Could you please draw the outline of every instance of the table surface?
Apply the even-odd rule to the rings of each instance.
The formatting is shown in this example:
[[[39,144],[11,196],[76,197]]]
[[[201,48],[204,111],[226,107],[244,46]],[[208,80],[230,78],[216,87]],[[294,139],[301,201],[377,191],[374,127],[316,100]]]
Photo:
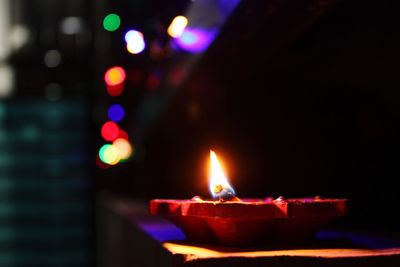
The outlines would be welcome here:
[[[233,264],[233,266],[244,266],[248,264],[257,266],[297,266],[301,265],[318,266],[322,264],[326,266],[377,266],[382,263],[386,266],[400,266],[400,240],[390,235],[385,236],[377,234],[367,233],[363,231],[326,229],[319,232],[315,243],[298,246],[289,246],[241,247],[226,247],[208,244],[194,244],[187,241],[181,230],[165,219],[143,213],[143,206],[146,210],[146,205],[140,205],[124,202],[116,202],[113,208],[116,212],[125,217],[142,232],[160,247],[163,253],[173,258],[174,264],[164,266],[223,266],[220,264]]]

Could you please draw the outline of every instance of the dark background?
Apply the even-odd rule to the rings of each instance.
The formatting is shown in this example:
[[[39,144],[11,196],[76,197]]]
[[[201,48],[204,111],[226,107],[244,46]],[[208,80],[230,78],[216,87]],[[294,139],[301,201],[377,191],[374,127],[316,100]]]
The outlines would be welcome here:
[[[271,25],[263,15],[262,4],[251,2],[241,6],[200,61],[150,133],[146,143],[146,160],[133,172],[135,177],[145,177],[145,190],[137,190],[145,197],[189,198],[194,195],[209,196],[205,168],[209,149],[213,147],[227,163],[229,177],[239,197],[251,197],[278,196],[297,197],[319,195],[323,197],[342,197],[350,199],[351,210],[350,221],[360,227],[365,226],[398,230],[399,221],[396,210],[397,204],[397,191],[399,136],[399,71],[396,66],[400,56],[398,49],[400,35],[396,21],[398,2],[386,1],[378,4],[372,1],[340,1],[305,30],[284,42],[268,33],[271,28],[286,29],[280,24]]]
[[[190,198],[196,195],[209,198],[206,168],[210,149],[214,149],[226,165],[229,179],[239,197],[295,197],[316,196],[349,199],[350,213],[342,225],[359,229],[371,229],[398,233],[400,220],[398,214],[399,141],[400,35],[398,19],[399,2],[391,1],[242,1],[233,13],[221,26],[217,38],[203,54],[192,54],[174,49],[165,30],[175,16],[184,14],[193,2],[184,0],[86,1],[8,0],[11,25],[24,25],[30,33],[27,43],[0,60],[1,67],[5,64],[13,68],[14,80],[12,93],[0,99],[0,266],[86,266],[94,263],[96,241],[94,208],[100,196],[109,195],[147,202],[153,198]],[[129,161],[104,169],[95,164],[98,151],[103,143],[99,128],[107,119],[106,112],[109,104],[122,103],[127,113],[121,124],[127,131],[133,143],[134,155]],[[115,65],[123,66],[128,74],[124,96],[113,98],[107,95],[103,79],[104,71]],[[146,41],[146,51],[134,56],[126,52],[123,35],[131,27],[142,31]],[[103,30],[102,21],[105,15],[112,12],[119,14],[122,20],[121,29],[111,33]],[[81,30],[73,35],[63,34],[60,29],[63,19],[73,16],[80,19]],[[50,50],[58,50],[62,57],[61,64],[55,68],[45,67],[43,56]],[[153,54],[152,45],[158,45],[163,52],[159,55]],[[6,34],[0,44],[6,47],[9,38]]]

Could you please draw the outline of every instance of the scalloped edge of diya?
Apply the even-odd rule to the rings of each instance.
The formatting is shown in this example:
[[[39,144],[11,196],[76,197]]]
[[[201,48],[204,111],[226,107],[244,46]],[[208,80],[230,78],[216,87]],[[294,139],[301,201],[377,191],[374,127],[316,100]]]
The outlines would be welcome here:
[[[164,217],[179,227],[185,234],[189,241],[203,243],[212,243],[230,246],[242,246],[277,243],[289,244],[310,241],[314,239],[317,232],[325,225],[335,219],[347,215],[347,199],[299,198],[285,199],[281,197],[274,200],[270,198],[264,199],[235,199],[231,201],[215,201],[203,200],[198,197],[194,197],[190,200],[158,199],[150,200],[149,205],[150,214]]]

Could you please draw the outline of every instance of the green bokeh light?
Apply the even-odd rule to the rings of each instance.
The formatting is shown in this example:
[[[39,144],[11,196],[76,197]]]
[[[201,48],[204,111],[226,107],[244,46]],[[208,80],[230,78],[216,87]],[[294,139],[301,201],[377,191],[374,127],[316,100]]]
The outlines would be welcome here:
[[[118,152],[117,148],[110,144],[106,144],[102,146],[99,151],[99,157],[101,161],[107,164],[112,165],[119,163],[120,159],[121,159]]]
[[[111,13],[106,16],[105,17],[103,21],[103,26],[105,30],[109,31],[113,31],[117,30],[120,26],[121,22],[120,17],[116,14]]]

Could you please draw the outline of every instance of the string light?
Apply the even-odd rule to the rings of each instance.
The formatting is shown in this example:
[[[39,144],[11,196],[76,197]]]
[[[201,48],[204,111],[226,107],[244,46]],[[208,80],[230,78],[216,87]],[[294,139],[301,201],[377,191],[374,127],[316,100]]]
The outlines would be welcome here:
[[[119,128],[117,124],[111,121],[107,121],[109,122],[104,123],[101,129],[101,134],[104,139],[108,141],[114,141],[118,136],[119,132]]]
[[[104,79],[106,83],[107,87],[107,91],[110,96],[117,96],[121,95],[124,89],[124,85],[123,82],[124,82],[126,78],[126,74],[125,70],[121,67],[117,66],[115,66],[110,68],[105,72]]]
[[[117,149],[121,160],[125,160],[131,157],[133,150],[132,146],[128,140],[122,138],[118,138],[113,142],[113,146]]]
[[[102,146],[99,151],[99,157],[101,161],[107,164],[112,165],[116,165],[120,160],[121,159],[117,148],[110,144],[106,144]]]
[[[119,122],[124,118],[125,114],[125,112],[122,106],[118,104],[114,104],[110,106],[108,110],[108,115],[109,119],[115,122]]]
[[[118,137],[116,138],[122,138],[126,140],[129,140],[129,137],[127,132],[122,129],[119,129]]]
[[[103,20],[103,28],[108,31],[113,32],[111,31],[116,31],[120,26],[121,22],[120,17],[116,14],[111,13],[106,16],[105,17]]]
[[[186,17],[182,16],[178,16],[174,18],[167,30],[168,33],[171,37],[176,38],[180,37],[184,31],[188,23],[188,21]]]
[[[104,76],[104,79],[107,85],[112,86],[118,85],[124,82],[126,77],[126,75],[125,71],[122,67],[116,66],[109,68],[106,72]]]
[[[145,43],[143,35],[141,32],[134,30],[129,30],[125,35],[126,46],[129,53],[130,52],[132,54],[138,54],[142,52],[145,48]]]
[[[107,115],[110,120],[104,123],[101,128],[101,135],[106,141],[113,142],[112,144],[104,144],[99,150],[96,162],[99,167],[104,169],[111,165],[115,165],[122,161],[129,159],[133,153],[133,147],[129,140],[129,137],[126,131],[122,130],[116,123],[122,121],[125,115],[125,109],[119,104],[113,104],[108,109]],[[112,66],[104,73],[104,80],[106,84],[107,91],[110,96],[117,96],[121,95],[124,89],[124,84],[126,77],[126,72],[121,66]],[[129,53],[138,54],[142,52],[145,48],[145,41],[142,33],[134,30],[129,30],[125,35],[126,46]],[[103,22],[103,28],[108,31],[115,31],[121,26],[121,18],[116,14],[111,13],[104,17]]]

